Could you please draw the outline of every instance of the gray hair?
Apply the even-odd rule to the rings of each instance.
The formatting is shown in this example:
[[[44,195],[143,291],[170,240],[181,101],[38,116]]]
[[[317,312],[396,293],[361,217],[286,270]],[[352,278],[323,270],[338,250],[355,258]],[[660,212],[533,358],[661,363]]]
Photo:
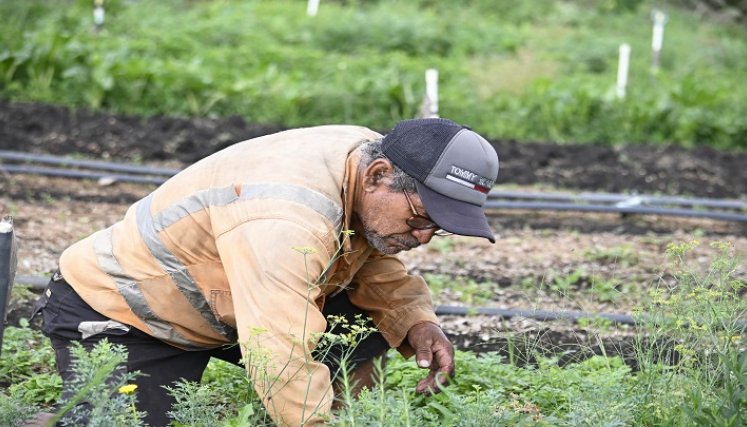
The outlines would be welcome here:
[[[392,164],[393,170],[393,180],[389,188],[392,192],[405,190],[411,193],[416,193],[415,179],[407,174],[390,160],[382,151],[382,145],[383,137],[375,139],[365,142],[361,147],[361,167],[365,168],[377,159],[383,159],[387,160]]]

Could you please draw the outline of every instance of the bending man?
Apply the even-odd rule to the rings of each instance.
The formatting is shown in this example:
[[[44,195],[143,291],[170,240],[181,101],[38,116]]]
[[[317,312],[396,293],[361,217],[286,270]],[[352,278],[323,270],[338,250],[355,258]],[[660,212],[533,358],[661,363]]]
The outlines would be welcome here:
[[[427,243],[435,236],[450,233],[494,239],[481,208],[498,172],[498,157],[488,142],[472,130],[445,119],[419,119],[400,122],[385,138],[369,129],[353,126],[324,126],[292,130],[237,143],[188,167],[129,208],[121,221],[72,245],[61,255],[60,266],[39,304],[44,320],[43,328],[55,347],[59,372],[67,385],[71,378],[69,345],[78,340],[88,349],[103,338],[128,348],[127,370],[148,374],[137,378],[139,410],[148,412],[146,423],[166,426],[173,398],[161,387],[182,379],[198,381],[211,356],[239,363],[243,356],[254,385],[271,417],[280,425],[321,424],[334,402],[333,377],[337,368],[335,352],[313,352],[320,335],[328,327],[325,315],[340,315],[350,319],[361,313],[380,331],[367,336],[353,351],[354,378],[369,385],[372,360],[393,346],[406,356],[416,355],[417,364],[431,371],[418,385],[418,392],[434,392],[454,371],[453,348],[438,325],[427,286],[421,277],[410,275],[394,255]]]

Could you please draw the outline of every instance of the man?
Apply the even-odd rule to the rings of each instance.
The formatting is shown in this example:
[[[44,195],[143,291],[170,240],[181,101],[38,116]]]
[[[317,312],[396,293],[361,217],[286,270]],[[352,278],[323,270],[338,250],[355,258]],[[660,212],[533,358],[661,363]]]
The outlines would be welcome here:
[[[429,242],[435,236],[446,232],[494,240],[481,207],[498,173],[498,157],[488,142],[473,131],[446,119],[418,119],[401,122],[385,137],[360,126],[324,126],[292,130],[237,143],[190,166],[129,208],[122,221],[71,246],[61,255],[60,266],[39,304],[44,320],[43,329],[55,346],[58,369],[66,384],[71,380],[69,345],[78,340],[88,349],[103,338],[128,348],[127,370],[146,373],[137,379],[138,409],[146,412],[149,425],[167,425],[172,399],[162,387],[182,379],[198,381],[211,356],[240,363],[242,354],[253,383],[271,417],[280,425],[301,425],[322,423],[334,400],[332,381],[339,353],[313,351],[327,324],[324,315],[341,315],[351,319],[363,312],[379,330],[362,340],[350,358],[358,384],[371,384],[372,360],[393,346],[406,356],[416,355],[417,364],[431,371],[417,386],[420,393],[436,392],[454,372],[453,348],[437,323],[426,284],[421,277],[411,276],[394,254]]]

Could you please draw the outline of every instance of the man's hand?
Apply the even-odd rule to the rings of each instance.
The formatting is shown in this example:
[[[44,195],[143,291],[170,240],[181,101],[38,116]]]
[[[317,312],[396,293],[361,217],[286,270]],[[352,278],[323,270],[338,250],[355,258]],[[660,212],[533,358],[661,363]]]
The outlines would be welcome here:
[[[407,337],[409,343],[416,352],[416,361],[419,367],[431,369],[429,375],[421,380],[416,387],[416,393],[427,395],[440,392],[440,386],[445,386],[455,373],[454,350],[452,345],[439,326],[429,322],[415,324],[408,332]]]

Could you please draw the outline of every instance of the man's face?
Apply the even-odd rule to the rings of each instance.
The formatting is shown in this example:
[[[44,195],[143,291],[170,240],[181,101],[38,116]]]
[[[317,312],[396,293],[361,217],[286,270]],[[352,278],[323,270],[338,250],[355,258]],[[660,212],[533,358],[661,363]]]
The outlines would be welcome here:
[[[370,245],[385,254],[394,254],[414,248],[429,242],[436,229],[416,229],[408,225],[408,220],[414,216],[428,217],[418,195],[410,193],[408,198],[402,190],[393,191],[389,188],[390,178],[385,178],[380,186],[373,191],[368,193],[362,204],[362,208],[358,215],[363,233]]]

